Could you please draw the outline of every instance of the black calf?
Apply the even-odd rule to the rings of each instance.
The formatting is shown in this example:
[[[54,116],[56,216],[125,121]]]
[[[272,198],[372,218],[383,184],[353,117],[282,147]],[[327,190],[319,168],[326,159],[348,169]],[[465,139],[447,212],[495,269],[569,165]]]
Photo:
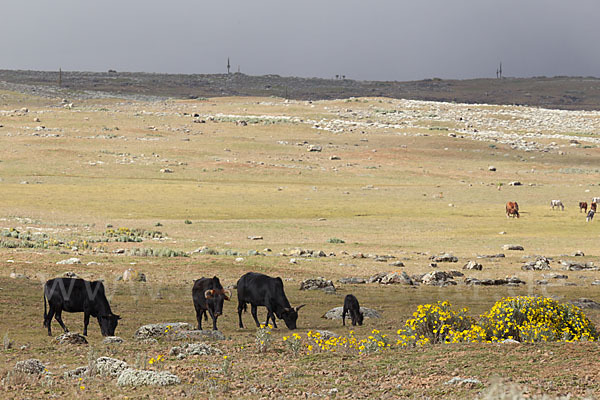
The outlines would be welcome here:
[[[364,314],[360,310],[360,306],[358,300],[353,294],[349,294],[345,297],[344,302],[342,316],[343,324],[345,327],[345,317],[348,312],[351,318],[352,324],[353,326],[358,325],[362,326],[363,322]]]

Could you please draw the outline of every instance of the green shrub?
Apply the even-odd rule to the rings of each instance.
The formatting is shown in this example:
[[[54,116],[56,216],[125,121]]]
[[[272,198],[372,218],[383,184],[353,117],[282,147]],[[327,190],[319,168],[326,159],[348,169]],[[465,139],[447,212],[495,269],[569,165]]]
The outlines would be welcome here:
[[[326,241],[329,243],[333,243],[338,244],[345,243],[345,241],[341,239],[337,238],[333,237],[335,238],[331,238]]]

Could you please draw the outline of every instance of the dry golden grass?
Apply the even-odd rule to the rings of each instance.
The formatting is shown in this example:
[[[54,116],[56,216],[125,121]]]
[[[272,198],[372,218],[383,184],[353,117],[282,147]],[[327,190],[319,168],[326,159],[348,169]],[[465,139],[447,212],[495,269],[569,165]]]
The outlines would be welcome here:
[[[328,309],[342,304],[344,294],[353,292],[365,306],[383,311],[383,318],[356,329],[358,335],[367,335],[373,327],[393,334],[419,304],[445,299],[480,314],[501,297],[516,294],[555,296],[565,301],[584,296],[600,301],[594,281],[600,278],[598,271],[566,272],[575,286],[533,284],[543,273],[520,271],[524,254],[553,257],[553,271],[560,270],[559,260],[579,249],[585,252],[584,262],[597,258],[598,222],[587,224],[576,203],[599,194],[600,173],[561,173],[575,168],[593,170],[598,164],[598,148],[564,147],[565,154],[521,152],[500,144],[493,150],[488,143],[447,137],[447,132],[411,127],[387,131],[373,127],[338,134],[314,129],[310,125],[285,123],[237,125],[231,122],[194,123],[190,114],[288,115],[306,119],[337,118],[335,110],[380,108],[379,98],[349,103],[344,101],[283,103],[280,99],[230,98],[142,103],[112,99],[76,101],[74,110],[63,109],[57,99],[43,99],[1,92],[0,111],[29,107],[29,113],[7,112],[0,114],[0,227],[47,232],[50,236],[65,240],[100,237],[108,225],[166,232],[168,240],[139,243],[92,243],[92,249],[0,249],[0,304],[3,316],[0,329],[16,342],[13,350],[0,352],[0,372],[6,374],[18,359],[41,358],[55,374],[87,363],[88,349],[57,349],[42,327],[42,282],[70,270],[87,279],[105,279],[115,311],[124,317],[116,332],[128,341],[121,347],[103,347],[97,326],[91,327],[90,344],[101,355],[111,352],[133,364],[140,354],[148,358],[168,352],[171,344],[141,345],[128,338],[144,323],[168,321],[195,322],[190,293],[194,278],[217,275],[229,286],[248,270],[286,277],[286,290],[293,305],[308,303],[301,313],[300,332],[326,328],[343,334],[340,323],[319,318]],[[494,375],[504,376],[547,393],[584,395],[589,391],[598,394],[597,367],[589,379],[575,383],[569,379],[588,352],[597,354],[597,345],[535,345],[506,350],[488,346],[443,346],[366,357],[318,354],[295,359],[285,352],[280,339],[288,330],[277,330],[277,346],[265,356],[269,367],[255,369],[259,359],[252,349],[254,331],[249,313],[243,317],[248,329],[238,331],[235,298],[219,320],[219,328],[232,338],[219,345],[236,359],[233,375],[212,386],[204,369],[221,365],[218,358],[180,362],[170,357],[166,365],[185,379],[177,389],[121,391],[111,381],[90,380],[84,393],[90,397],[127,395],[161,397],[177,393],[196,397],[239,396],[299,397],[307,393],[326,394],[336,386],[341,397],[473,397],[480,388],[448,387],[442,384],[456,374],[477,377],[486,385]],[[479,254],[507,253],[506,259],[482,260],[484,271],[466,271],[466,276],[496,278],[515,274],[527,281],[526,287],[514,288],[377,286],[373,285],[339,286],[337,295],[298,291],[300,280],[320,275],[333,280],[348,276],[368,277],[377,272],[399,270],[385,263],[351,257],[352,253],[393,254],[405,263],[408,274],[429,272],[429,255],[450,251],[461,260],[456,264],[439,264],[440,270],[457,269]],[[244,262],[235,262],[236,256],[201,256],[170,259],[113,255],[112,250],[142,246],[190,251],[203,246],[241,251]],[[16,397],[81,393],[77,385],[46,388],[38,383],[9,386]],[[290,263],[289,251],[295,247],[321,249],[337,256]],[[147,284],[116,283],[115,278],[130,266],[148,275]],[[507,220],[503,205],[509,200],[519,201],[523,217]],[[65,315],[65,322],[73,331],[81,331],[82,315]],[[85,263],[73,266],[55,265],[58,260],[78,256]],[[560,197],[567,207],[564,212],[550,210],[549,201]],[[523,244],[525,252],[502,251],[502,244]],[[273,249],[267,256],[246,256],[247,250]],[[308,152],[302,141],[323,146],[322,152]],[[32,278],[25,281],[8,279],[12,270]],[[538,354],[554,354],[546,371]],[[521,180],[525,186],[509,187],[508,181]],[[342,238],[346,243],[330,244],[329,238]],[[592,310],[589,315],[598,324],[600,315]],[[364,377],[370,381],[362,387],[355,383]],[[31,136],[35,134],[61,134],[57,137]],[[561,371],[559,360],[570,367]],[[259,234],[264,240],[248,240]],[[492,164],[498,172],[486,170]],[[159,172],[168,167],[173,173]]]

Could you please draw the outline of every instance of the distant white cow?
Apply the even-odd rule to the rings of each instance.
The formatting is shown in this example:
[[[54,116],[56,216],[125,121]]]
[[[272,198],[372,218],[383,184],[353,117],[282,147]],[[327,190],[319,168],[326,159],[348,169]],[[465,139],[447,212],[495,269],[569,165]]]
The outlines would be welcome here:
[[[600,197],[593,197],[592,202],[593,203],[600,203]]]
[[[553,211],[556,208],[554,207],[560,208],[563,212],[564,210],[564,206],[561,200],[551,200],[550,204]]]

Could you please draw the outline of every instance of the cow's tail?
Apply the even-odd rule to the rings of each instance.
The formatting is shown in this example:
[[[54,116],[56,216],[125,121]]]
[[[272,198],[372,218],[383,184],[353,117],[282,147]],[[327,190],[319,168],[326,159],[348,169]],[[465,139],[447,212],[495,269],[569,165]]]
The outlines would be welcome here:
[[[46,298],[45,287],[44,289],[43,301],[44,303],[44,326],[46,326],[47,316],[48,315],[47,312]]]

